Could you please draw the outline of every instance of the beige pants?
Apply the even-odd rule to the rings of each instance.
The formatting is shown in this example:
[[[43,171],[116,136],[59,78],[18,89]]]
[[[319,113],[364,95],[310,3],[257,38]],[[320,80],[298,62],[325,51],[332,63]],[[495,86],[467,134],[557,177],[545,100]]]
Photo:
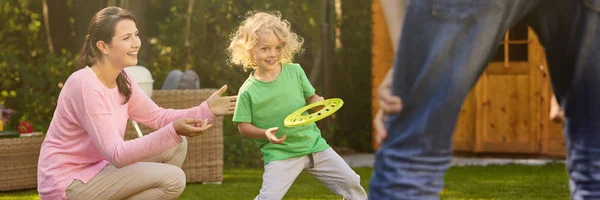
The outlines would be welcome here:
[[[255,200],[263,200],[282,199],[291,186],[294,181],[301,172],[305,170],[311,175],[326,185],[331,191],[344,197],[344,199],[355,200],[364,200],[368,198],[364,189],[360,184],[360,176],[354,172],[344,160],[331,148],[324,151],[297,158],[291,158],[284,160],[269,162],[265,167],[265,171],[263,175],[263,183],[259,195],[255,197]]]
[[[177,199],[186,187],[186,178],[184,173],[181,168],[186,156],[187,150],[187,141],[184,136],[184,141],[172,148],[160,154],[140,162],[120,168],[117,168],[109,164],[86,184],[79,180],[74,180],[67,188],[67,197],[74,200],[81,199],[89,200],[96,199],[141,199],[145,200],[156,199]]]

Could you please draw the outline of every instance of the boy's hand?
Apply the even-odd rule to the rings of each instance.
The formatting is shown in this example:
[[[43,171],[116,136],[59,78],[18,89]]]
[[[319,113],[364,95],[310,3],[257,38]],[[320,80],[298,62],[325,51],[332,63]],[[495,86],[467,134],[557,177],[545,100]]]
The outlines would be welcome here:
[[[311,97],[308,102],[308,104],[317,103],[315,102],[323,101],[325,97],[319,96],[315,94],[315,96]],[[314,112],[316,112],[322,109],[323,108],[325,107],[323,106],[318,106],[311,109]]]
[[[325,98],[321,96],[317,96],[317,97],[311,99],[311,103],[310,101],[309,104],[315,103],[321,101],[325,100],[323,99]]]
[[[272,127],[274,128],[269,128],[269,129],[265,131],[265,135],[270,142],[274,144],[282,144],[286,138],[286,135],[285,135],[281,138],[277,138],[276,134],[275,134],[278,130],[280,128],[276,127]]]

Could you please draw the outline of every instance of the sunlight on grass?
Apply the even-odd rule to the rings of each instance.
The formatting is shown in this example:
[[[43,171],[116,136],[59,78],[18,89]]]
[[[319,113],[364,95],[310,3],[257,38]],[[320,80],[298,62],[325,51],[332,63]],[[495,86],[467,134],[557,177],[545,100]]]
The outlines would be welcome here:
[[[440,195],[441,199],[569,199],[569,191],[566,170],[564,164],[557,163],[541,166],[507,165],[503,166],[471,167],[452,167],[445,176],[445,191]]]
[[[513,165],[480,167],[482,166],[451,167],[445,177],[445,186],[440,195],[440,199],[447,200],[474,199],[492,200],[533,199],[569,199],[569,192],[566,172],[564,164],[557,163],[541,166],[533,166]],[[203,184],[188,184],[180,199],[199,200],[204,199],[211,200],[215,199],[224,200],[230,199],[234,200],[251,199],[257,195],[261,187],[263,169],[225,169],[223,183],[219,185]],[[303,172],[297,179],[283,199],[300,200],[342,199],[341,197],[333,193],[316,179]],[[0,194],[0,200],[39,200],[36,190],[23,190],[25,191],[4,192]],[[361,184],[367,190],[373,168],[356,168],[355,170],[361,177]]]
[[[38,200],[40,199],[38,195],[36,190],[22,190],[20,191],[16,191],[6,192],[0,193],[0,200]]]

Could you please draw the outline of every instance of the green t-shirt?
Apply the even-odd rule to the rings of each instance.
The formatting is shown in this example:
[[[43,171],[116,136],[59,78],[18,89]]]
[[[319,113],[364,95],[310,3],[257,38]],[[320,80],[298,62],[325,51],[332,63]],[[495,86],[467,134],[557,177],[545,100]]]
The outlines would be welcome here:
[[[276,134],[279,139],[287,134],[286,140],[281,144],[271,144],[267,138],[259,138],[254,140],[261,150],[264,157],[264,163],[265,165],[272,161],[307,155],[311,153],[323,151],[330,147],[321,136],[321,132],[314,122],[303,126],[295,127],[288,127],[284,126],[284,120],[289,114],[306,105],[306,98],[315,94],[315,89],[313,88],[300,65],[296,64],[282,64],[282,68],[278,77],[274,80],[270,82],[264,82],[257,79],[253,76],[254,70],[239,89],[236,107],[233,117],[233,122],[245,122],[250,123],[259,128],[266,129],[273,127],[280,127]]]

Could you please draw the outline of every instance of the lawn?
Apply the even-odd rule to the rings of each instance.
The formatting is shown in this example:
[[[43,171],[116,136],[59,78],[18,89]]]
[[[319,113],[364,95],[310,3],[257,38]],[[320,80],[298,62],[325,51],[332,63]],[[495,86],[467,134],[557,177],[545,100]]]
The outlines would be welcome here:
[[[509,165],[501,166],[489,166],[483,167],[479,166],[457,167],[451,167],[445,178],[445,188],[441,195],[441,199],[569,199],[568,184],[564,164],[558,163],[540,166]],[[256,196],[261,186],[262,169],[225,169],[223,184],[215,185],[189,184],[180,199],[231,199],[235,200],[252,199]],[[306,173],[302,173],[283,199],[343,199],[331,192],[319,182]],[[0,199],[39,199],[35,190],[20,191],[0,193]],[[366,190],[373,168],[356,168],[355,170],[362,178],[361,182]]]

